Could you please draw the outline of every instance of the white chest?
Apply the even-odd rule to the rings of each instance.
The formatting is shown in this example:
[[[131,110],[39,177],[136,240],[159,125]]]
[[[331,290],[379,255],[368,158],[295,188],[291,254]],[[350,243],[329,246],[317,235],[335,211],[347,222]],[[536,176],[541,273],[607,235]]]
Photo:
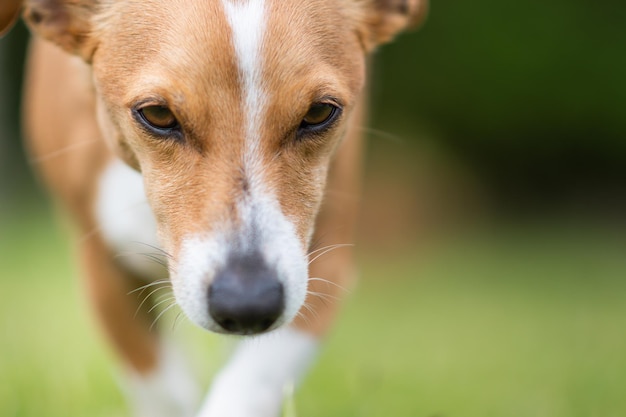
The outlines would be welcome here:
[[[95,210],[96,217],[100,230],[105,241],[119,258],[120,262],[145,279],[161,279],[168,275],[164,265],[165,259],[158,243],[156,221],[148,203],[141,174],[129,167],[120,160],[115,159],[106,167],[100,179]]]

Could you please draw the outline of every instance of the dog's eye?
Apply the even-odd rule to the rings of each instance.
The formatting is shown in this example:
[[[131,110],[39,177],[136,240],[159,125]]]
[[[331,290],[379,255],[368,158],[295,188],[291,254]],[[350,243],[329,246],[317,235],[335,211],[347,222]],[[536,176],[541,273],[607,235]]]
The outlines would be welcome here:
[[[327,103],[316,103],[311,106],[300,124],[300,129],[311,131],[319,131],[329,126],[339,113],[338,107]]]
[[[158,130],[170,130],[175,129],[180,125],[170,109],[165,106],[155,105],[151,105],[142,108],[137,111],[145,123],[151,127]]]
[[[329,104],[320,103],[322,104],[316,104],[312,105],[303,119],[303,123],[307,125],[318,125],[323,123],[327,121],[331,117],[335,110],[335,107]]]

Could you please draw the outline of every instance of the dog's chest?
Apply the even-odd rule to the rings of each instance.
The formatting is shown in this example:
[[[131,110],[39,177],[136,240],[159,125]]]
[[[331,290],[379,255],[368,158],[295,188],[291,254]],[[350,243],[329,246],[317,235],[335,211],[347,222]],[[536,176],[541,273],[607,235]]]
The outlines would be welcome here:
[[[141,174],[132,169],[116,158],[105,169],[100,177],[95,208],[99,229],[105,241],[122,264],[135,273],[146,279],[159,279],[167,277],[166,258],[160,248],[157,238],[157,230],[155,218],[148,203]]]

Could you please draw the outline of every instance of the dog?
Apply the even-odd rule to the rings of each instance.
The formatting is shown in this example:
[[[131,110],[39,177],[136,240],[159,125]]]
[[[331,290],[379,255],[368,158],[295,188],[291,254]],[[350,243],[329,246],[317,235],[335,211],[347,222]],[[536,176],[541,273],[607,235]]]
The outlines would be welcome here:
[[[302,378],[337,313],[342,289],[351,286],[355,269],[351,247],[325,254],[352,239],[358,204],[367,61],[373,51],[401,31],[420,24],[427,10],[426,0],[125,0],[4,0],[0,16],[0,31],[10,25],[18,9],[34,34],[28,57],[24,107],[29,149],[49,190],[74,220],[80,241],[80,258],[88,296],[99,323],[126,369],[129,401],[136,417],[278,417],[286,388]],[[154,328],[154,313],[162,302],[131,294],[137,289],[152,294],[170,286],[176,302],[190,321],[211,332],[247,336],[214,380],[207,396],[202,401],[181,357]],[[139,243],[167,260],[167,274],[148,263],[115,254],[136,251]]]

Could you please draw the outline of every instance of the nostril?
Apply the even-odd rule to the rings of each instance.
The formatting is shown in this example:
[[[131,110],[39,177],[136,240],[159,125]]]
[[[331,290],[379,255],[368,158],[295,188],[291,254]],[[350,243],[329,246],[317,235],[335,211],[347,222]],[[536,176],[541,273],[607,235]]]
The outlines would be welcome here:
[[[235,332],[238,330],[237,327],[235,320],[229,319],[227,318],[225,319],[220,318],[215,320],[226,330],[230,332]]]
[[[257,268],[242,268],[240,264],[234,264],[217,274],[209,289],[209,313],[216,323],[226,332],[237,334],[254,334],[268,330],[280,317],[284,309],[284,291],[283,286],[277,279],[274,273],[262,264]]]
[[[264,320],[260,323],[260,327],[261,331],[268,329],[276,320],[276,318],[273,318]]]

